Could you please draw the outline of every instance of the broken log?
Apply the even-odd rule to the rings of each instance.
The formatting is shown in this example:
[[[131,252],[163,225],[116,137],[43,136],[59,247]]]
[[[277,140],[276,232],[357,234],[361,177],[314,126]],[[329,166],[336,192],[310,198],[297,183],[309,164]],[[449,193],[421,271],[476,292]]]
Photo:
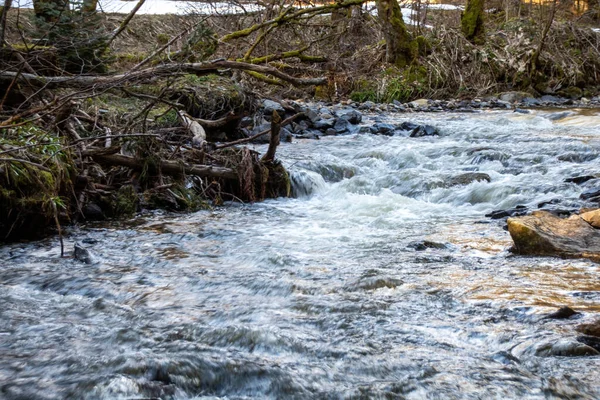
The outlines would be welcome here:
[[[271,128],[270,142],[266,154],[262,157],[261,162],[270,162],[274,161],[277,147],[280,143],[281,118],[277,112],[274,109],[272,113]]]
[[[187,165],[173,161],[160,161],[155,165],[146,165],[143,161],[127,156],[116,154],[111,155],[97,154],[91,154],[92,158],[99,163],[117,166],[122,166],[137,170],[142,170],[146,167],[157,169],[162,173],[168,175],[175,176],[187,174],[202,177],[219,178],[233,180],[238,180],[238,174],[234,169],[221,167],[202,165]]]
[[[96,89],[121,86],[126,83],[139,82],[156,79],[158,77],[170,77],[188,74],[205,75],[218,72],[218,70],[231,69],[256,72],[273,76],[296,86],[319,85],[326,83],[326,78],[322,77],[316,78],[300,78],[294,77],[268,65],[259,65],[227,60],[217,60],[201,63],[170,63],[122,74],[104,76],[94,75],[54,76],[41,76],[36,74],[7,71],[0,72],[0,80],[9,81],[26,82],[32,85],[42,86],[46,88],[53,88],[58,87],[91,88]]]

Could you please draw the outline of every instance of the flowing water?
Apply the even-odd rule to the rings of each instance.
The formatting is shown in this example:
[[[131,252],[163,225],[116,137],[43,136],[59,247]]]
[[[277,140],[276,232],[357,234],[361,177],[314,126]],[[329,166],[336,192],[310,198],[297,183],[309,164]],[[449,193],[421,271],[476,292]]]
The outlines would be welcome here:
[[[511,242],[502,222],[484,217],[489,211],[523,205],[535,208],[539,203],[559,199],[558,207],[578,207],[580,192],[599,183],[593,180],[581,186],[564,182],[565,178],[598,172],[600,113],[538,111],[527,115],[498,111],[475,114],[402,114],[384,116],[383,121],[400,122],[407,120],[432,124],[440,129],[441,136],[419,138],[352,135],[280,146],[279,155],[292,172],[297,199],[274,199],[260,204],[234,205],[190,215],[145,215],[128,224],[84,227],[70,231],[68,242],[80,241],[96,255],[94,265],[60,258],[57,240],[3,246],[0,256],[0,398],[13,399],[217,399],[336,399],[349,398],[424,399],[484,399],[600,398],[599,357],[538,357],[534,350],[539,343],[575,336],[574,325],[596,318],[600,310],[599,265],[588,261],[514,256],[507,250]],[[492,181],[449,186],[449,178],[471,171],[486,172]],[[562,304],[584,312],[574,320],[541,319]],[[423,250],[414,242],[431,244]]]

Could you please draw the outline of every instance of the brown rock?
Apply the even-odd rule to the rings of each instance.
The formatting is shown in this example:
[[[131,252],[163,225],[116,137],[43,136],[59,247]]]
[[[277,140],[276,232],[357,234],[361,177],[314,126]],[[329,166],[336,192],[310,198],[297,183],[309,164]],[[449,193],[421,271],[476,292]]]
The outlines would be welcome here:
[[[586,335],[600,337],[600,319],[596,320],[596,321],[589,323],[579,325],[576,329],[580,332]]]
[[[554,256],[569,258],[587,258],[600,263],[600,231],[595,229],[581,218],[575,215],[565,220],[545,211],[537,211],[528,216],[509,218],[507,222],[509,232],[513,240],[515,253],[525,255]]]
[[[600,229],[600,209],[596,209],[594,210],[585,212],[580,214],[579,216],[585,221],[595,228]]]

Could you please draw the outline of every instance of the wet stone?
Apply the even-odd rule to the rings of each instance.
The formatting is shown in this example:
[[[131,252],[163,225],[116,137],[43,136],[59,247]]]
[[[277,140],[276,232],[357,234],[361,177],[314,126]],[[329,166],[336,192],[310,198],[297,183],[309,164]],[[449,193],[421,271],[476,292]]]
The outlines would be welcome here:
[[[481,182],[479,181],[491,182],[491,177],[485,173],[480,173],[474,172],[472,173],[466,173],[458,175],[453,177],[448,180],[448,185],[450,186],[467,185],[474,182]]]
[[[569,307],[567,306],[563,306],[556,311],[549,314],[545,316],[545,318],[550,319],[566,319],[571,317],[571,316],[580,314],[579,312],[575,311]]]
[[[412,242],[407,245],[407,248],[413,249],[417,251],[423,251],[429,249],[448,249],[448,246],[445,244],[427,240],[422,240],[424,241],[418,241]]]
[[[585,175],[581,176],[578,176],[570,178],[565,179],[566,184],[567,183],[570,183],[581,184],[593,179],[596,179],[597,177],[593,175]]]
[[[576,338],[577,341],[594,349],[600,352],[600,337],[595,336],[581,335]]]
[[[591,347],[576,340],[566,339],[560,339],[554,342],[548,342],[542,343],[536,346],[534,354],[539,357],[549,357],[553,356],[568,357],[593,356],[600,355],[599,351]]]
[[[262,106],[263,104],[263,114],[266,116],[271,116],[273,112],[273,111],[277,111],[277,113],[282,117],[285,113],[285,109],[280,103],[270,100],[264,100]]]
[[[505,210],[496,210],[489,213],[484,216],[494,219],[500,219],[509,217],[520,216],[525,216],[528,212],[528,207],[521,205],[519,205],[514,208]]]
[[[395,128],[395,126],[391,124],[383,123],[377,123],[370,127],[370,132],[373,134],[380,135],[393,136]]]

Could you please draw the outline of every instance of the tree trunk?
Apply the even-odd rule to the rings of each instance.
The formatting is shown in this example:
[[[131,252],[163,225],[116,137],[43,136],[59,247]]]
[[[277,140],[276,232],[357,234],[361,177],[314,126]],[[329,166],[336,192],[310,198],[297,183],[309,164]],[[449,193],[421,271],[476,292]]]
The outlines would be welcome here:
[[[394,64],[399,67],[403,67],[409,64],[413,58],[413,53],[411,50],[411,37],[404,23],[400,7],[397,0],[376,0],[378,15],[382,25],[382,30],[386,43],[386,61]]]
[[[484,20],[485,6],[485,0],[467,0],[466,8],[461,17],[461,25],[462,31],[466,39],[475,44],[481,44],[485,42]]]
[[[10,9],[12,4],[12,0],[5,0],[4,5],[3,7],[0,7],[0,48],[4,46],[4,40],[6,28],[6,21],[8,12]]]

